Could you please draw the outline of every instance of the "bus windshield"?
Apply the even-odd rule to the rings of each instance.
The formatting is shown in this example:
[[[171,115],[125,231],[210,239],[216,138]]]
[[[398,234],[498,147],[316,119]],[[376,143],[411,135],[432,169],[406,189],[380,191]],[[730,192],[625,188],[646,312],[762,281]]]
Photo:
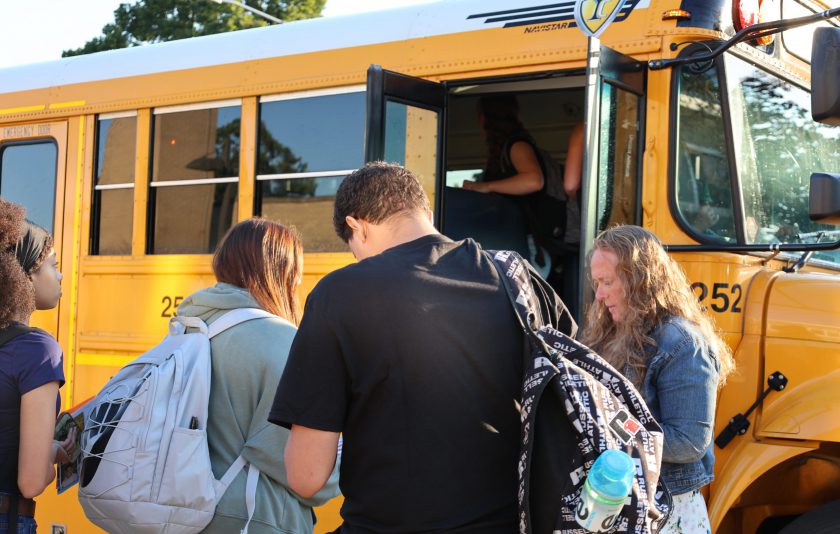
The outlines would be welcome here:
[[[678,164],[676,168],[677,205],[684,220],[695,232],[712,239],[751,244],[828,242],[840,239],[840,227],[813,223],[809,218],[809,177],[812,172],[840,172],[840,129],[814,122],[810,114],[810,94],[799,87],[752,65],[731,54],[726,54],[723,61],[725,81],[714,68],[702,73],[693,73],[690,68],[681,69],[680,78]],[[722,87],[726,88],[731,128],[734,166],[727,162],[723,128],[724,121],[719,112],[723,108]],[[814,258],[840,265],[840,251],[816,252]],[[740,186],[740,199],[732,199],[733,183]],[[733,201],[739,201],[741,210],[733,209]]]

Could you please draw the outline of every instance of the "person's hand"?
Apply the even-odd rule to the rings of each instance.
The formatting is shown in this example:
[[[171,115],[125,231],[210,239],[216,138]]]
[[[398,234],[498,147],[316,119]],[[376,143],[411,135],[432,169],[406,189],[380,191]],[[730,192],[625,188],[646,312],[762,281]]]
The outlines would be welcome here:
[[[703,205],[698,212],[695,219],[694,224],[699,230],[704,231],[715,225],[719,220],[719,214],[711,206]]]
[[[464,180],[462,187],[467,190],[469,190],[481,193],[487,193],[491,192],[489,186],[488,182],[480,182],[469,180]]]
[[[54,463],[70,463],[75,455],[77,428],[71,428],[66,439],[60,442],[53,440],[53,459]]]

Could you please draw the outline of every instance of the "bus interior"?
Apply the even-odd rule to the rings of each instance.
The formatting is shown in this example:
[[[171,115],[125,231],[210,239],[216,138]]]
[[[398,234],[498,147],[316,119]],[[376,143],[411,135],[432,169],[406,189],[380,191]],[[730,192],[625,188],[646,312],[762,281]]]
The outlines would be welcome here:
[[[488,158],[488,149],[479,125],[478,110],[479,99],[486,96],[511,95],[517,99],[520,120],[539,148],[547,152],[560,164],[565,165],[570,134],[573,128],[584,120],[584,74],[576,71],[559,76],[532,80],[504,80],[487,83],[462,83],[450,88],[447,103],[445,142],[445,188],[443,196],[442,232],[455,239],[472,237],[486,249],[517,249],[515,244],[523,241],[528,232],[527,224],[516,205],[521,201],[514,197],[495,194],[487,195],[461,189],[465,180],[480,181]],[[574,302],[574,293],[578,286],[577,251],[570,250],[567,258],[557,258],[553,261],[545,255],[538,257],[533,238],[527,237],[527,245],[531,263],[551,284],[569,306]],[[575,209],[572,216],[579,217],[579,211]]]

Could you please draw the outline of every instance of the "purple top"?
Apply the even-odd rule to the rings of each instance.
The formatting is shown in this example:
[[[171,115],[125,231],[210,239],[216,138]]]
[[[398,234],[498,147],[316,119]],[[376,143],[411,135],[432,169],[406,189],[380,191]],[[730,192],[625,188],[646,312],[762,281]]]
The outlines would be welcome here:
[[[35,331],[18,336],[0,347],[0,493],[20,494],[17,486],[18,456],[20,433],[20,401],[22,395],[50,382],[58,381],[60,386],[64,384],[61,347],[53,337],[43,331]],[[60,397],[56,398],[56,416],[60,407]]]

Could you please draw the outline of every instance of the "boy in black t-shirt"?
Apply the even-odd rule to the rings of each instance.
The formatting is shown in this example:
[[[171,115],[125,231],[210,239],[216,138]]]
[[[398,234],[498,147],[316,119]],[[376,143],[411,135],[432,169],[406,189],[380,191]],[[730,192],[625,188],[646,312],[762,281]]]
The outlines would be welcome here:
[[[343,434],[340,486],[344,496],[342,534],[431,532],[509,534],[517,531],[517,467],[520,433],[519,414],[516,408],[521,386],[523,336],[491,259],[470,239],[455,243],[434,229],[427,196],[413,173],[396,165],[372,163],[346,177],[336,195],[334,221],[337,233],[350,247],[359,262],[329,274],[312,290],[268,419],[292,429],[285,456],[290,486],[304,498],[313,495],[324,485],[335,463],[339,433]]]

